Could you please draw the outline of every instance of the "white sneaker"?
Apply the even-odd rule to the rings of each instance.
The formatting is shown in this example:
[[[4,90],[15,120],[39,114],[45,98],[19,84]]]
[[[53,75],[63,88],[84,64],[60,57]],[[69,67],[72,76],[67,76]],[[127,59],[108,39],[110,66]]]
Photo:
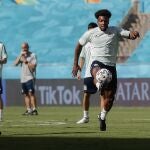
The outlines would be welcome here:
[[[79,124],[88,123],[89,121],[89,117],[83,117],[82,119],[75,123]]]

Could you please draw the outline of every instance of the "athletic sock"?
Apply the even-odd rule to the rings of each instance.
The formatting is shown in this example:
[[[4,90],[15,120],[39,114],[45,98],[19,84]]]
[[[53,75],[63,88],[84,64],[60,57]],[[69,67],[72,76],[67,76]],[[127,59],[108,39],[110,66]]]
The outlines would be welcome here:
[[[27,108],[27,110],[30,114],[31,111],[31,108]]]
[[[83,117],[85,118],[89,118],[89,115],[88,117],[89,113],[88,111],[83,111]]]
[[[100,116],[101,120],[105,120],[106,119],[107,111],[103,108],[100,114],[102,114]]]
[[[35,108],[34,106],[32,109],[33,111],[37,109]]]

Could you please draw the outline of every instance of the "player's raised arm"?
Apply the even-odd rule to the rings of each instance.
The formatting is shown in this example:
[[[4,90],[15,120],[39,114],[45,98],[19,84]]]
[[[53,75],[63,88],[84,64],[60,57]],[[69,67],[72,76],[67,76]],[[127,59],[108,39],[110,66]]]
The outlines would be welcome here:
[[[130,31],[129,38],[129,39],[134,40],[139,37],[140,37],[140,35],[138,31]]]
[[[73,77],[76,77],[79,69],[80,70],[81,70],[79,65],[78,64],[79,56],[82,49],[82,45],[78,42],[75,49],[74,60],[74,62],[72,72]]]

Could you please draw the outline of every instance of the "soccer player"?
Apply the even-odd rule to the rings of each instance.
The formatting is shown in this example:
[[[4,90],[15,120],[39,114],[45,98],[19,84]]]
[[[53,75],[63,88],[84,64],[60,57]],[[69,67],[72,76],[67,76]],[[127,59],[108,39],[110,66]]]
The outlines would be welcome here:
[[[3,115],[2,116],[3,111],[2,113],[3,109],[3,103],[2,96],[1,96],[3,92],[2,81],[2,72],[3,64],[6,64],[7,62],[7,56],[8,58],[7,54],[4,44],[0,42],[0,121],[2,121]]]
[[[90,95],[95,93],[97,92],[97,88],[95,86],[93,82],[93,77],[91,76],[90,69],[91,64],[89,64],[90,60],[91,52],[91,44],[88,42],[82,49],[82,50],[80,54],[80,60],[79,65],[81,69],[81,71],[85,63],[86,66],[85,67],[84,85],[84,92],[82,106],[83,104],[83,118],[77,122],[77,124],[88,123],[89,121],[89,103]],[[88,30],[90,30],[98,26],[97,25],[97,24],[93,22],[92,22],[88,24]],[[80,79],[81,77],[81,72],[79,71],[77,75],[77,78]]]
[[[22,115],[38,115],[38,113],[36,107],[36,101],[34,85],[35,83],[35,72],[37,64],[37,62],[36,55],[30,51],[29,52],[29,47],[28,43],[24,42],[21,47],[22,48],[21,53],[17,58],[15,61],[15,66],[21,64],[21,77],[22,93],[24,96],[25,103],[26,107],[26,110],[24,114]]]
[[[100,124],[100,130],[105,132],[106,128],[106,115],[111,108],[113,104],[115,97],[117,86],[117,80],[116,65],[116,61],[118,46],[119,39],[120,37],[124,37],[133,40],[139,37],[139,33],[136,31],[128,31],[116,26],[109,26],[109,20],[111,17],[111,13],[110,11],[106,9],[101,9],[103,10],[98,10],[95,14],[96,20],[97,18],[98,27],[91,30],[87,31],[83,34],[79,40],[75,49],[74,63],[72,72],[74,77],[75,76],[77,75],[78,70],[80,70],[80,66],[78,65],[78,61],[81,50],[84,45],[89,42],[92,44],[91,57],[92,64],[91,67],[91,73],[94,79],[94,83],[96,86],[100,91],[100,103],[101,111],[98,116]],[[101,84],[96,77],[97,73],[101,68],[105,68],[110,71],[112,75],[112,79],[111,82],[106,84],[102,85]]]

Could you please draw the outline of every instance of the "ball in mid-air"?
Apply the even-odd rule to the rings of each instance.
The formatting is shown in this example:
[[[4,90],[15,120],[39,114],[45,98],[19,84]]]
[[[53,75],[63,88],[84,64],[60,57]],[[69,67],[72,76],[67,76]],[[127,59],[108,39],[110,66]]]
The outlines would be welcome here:
[[[96,74],[96,80],[97,78],[98,82],[102,83],[106,82],[104,83],[109,83],[112,79],[112,74],[108,69],[104,68],[100,69]]]

